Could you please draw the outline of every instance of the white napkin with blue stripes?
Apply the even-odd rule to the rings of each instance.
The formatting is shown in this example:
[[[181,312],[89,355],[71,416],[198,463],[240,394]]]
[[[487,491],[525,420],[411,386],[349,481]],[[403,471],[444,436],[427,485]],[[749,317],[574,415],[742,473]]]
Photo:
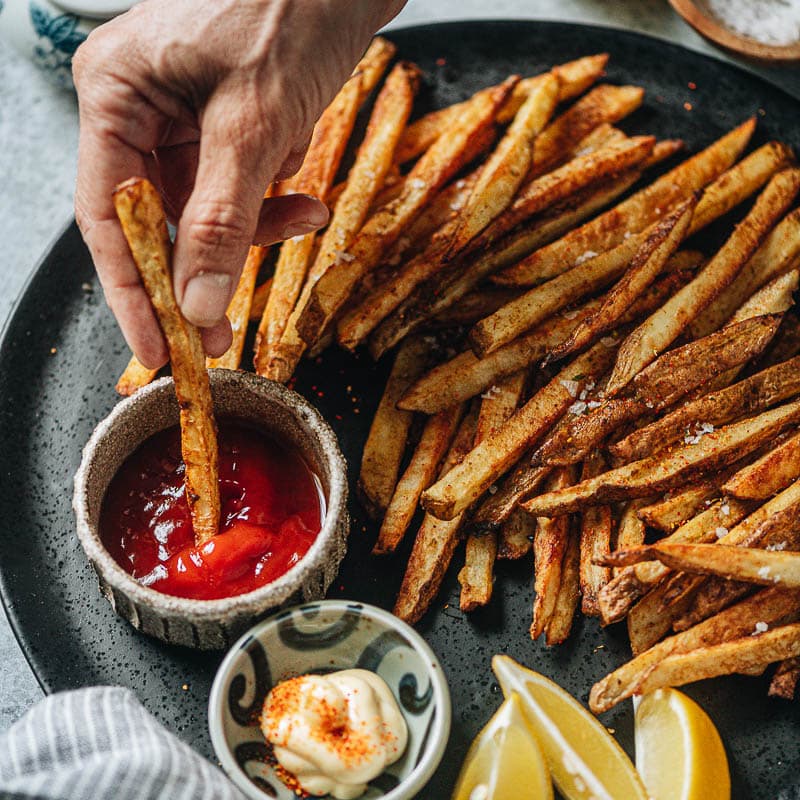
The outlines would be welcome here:
[[[48,696],[27,713],[0,737],[0,798],[20,800],[192,800],[245,800],[244,795],[215,767],[170,733],[148,713],[130,691],[119,687],[96,687]]]

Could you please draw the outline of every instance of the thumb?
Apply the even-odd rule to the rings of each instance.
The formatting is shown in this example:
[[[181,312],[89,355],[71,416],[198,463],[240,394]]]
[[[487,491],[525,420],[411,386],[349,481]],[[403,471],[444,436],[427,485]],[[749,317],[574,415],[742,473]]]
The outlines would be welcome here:
[[[175,294],[184,316],[198,327],[210,328],[222,321],[235,288],[256,228],[265,188],[288,154],[289,146],[281,147],[257,119],[248,124],[241,111],[225,101],[212,98],[204,112],[197,171],[193,188],[179,221],[173,257]]]

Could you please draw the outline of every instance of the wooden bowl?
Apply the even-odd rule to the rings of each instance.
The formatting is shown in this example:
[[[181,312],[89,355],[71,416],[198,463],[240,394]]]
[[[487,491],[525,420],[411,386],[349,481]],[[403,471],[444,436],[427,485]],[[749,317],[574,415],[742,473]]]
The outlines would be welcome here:
[[[756,60],[775,63],[790,63],[800,61],[800,40],[788,45],[770,45],[740,34],[726,27],[723,21],[712,13],[706,0],[668,0],[678,14],[705,38],[725,49]]]

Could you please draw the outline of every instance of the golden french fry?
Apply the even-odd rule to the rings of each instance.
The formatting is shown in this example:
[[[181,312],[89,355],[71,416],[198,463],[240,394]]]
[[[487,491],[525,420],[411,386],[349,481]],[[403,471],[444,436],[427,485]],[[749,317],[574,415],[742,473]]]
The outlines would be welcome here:
[[[780,663],[771,681],[768,693],[770,697],[778,697],[783,699],[792,700],[795,695],[797,683],[800,678],[800,657],[786,659]]]
[[[397,149],[395,159],[397,163],[403,163],[423,153],[444,133],[449,131],[458,121],[470,101],[468,100],[442,109],[431,112],[409,125]],[[559,102],[563,102],[580,94],[603,75],[608,58],[606,54],[585,57],[556,67],[551,71],[559,80]],[[497,120],[500,124],[508,122],[514,117],[530,93],[549,73],[520,80],[498,113]]]
[[[641,459],[686,436],[686,432],[702,424],[718,426],[742,416],[758,412],[800,393],[800,356],[776,365],[749,377],[723,390],[709,394],[687,403],[651,424],[637,430],[610,447],[612,454],[625,461]]]
[[[719,489],[710,481],[706,481],[683,488],[659,501],[639,508],[637,512],[638,516],[646,525],[670,534],[708,505],[706,501],[710,501],[719,495]]]
[[[364,103],[367,97],[380,80],[386,69],[396,53],[396,46],[382,37],[376,36],[372,40],[367,50],[353,71],[361,75],[359,106]]]
[[[445,310],[430,320],[432,327],[452,327],[472,325],[480,319],[492,313],[519,294],[518,290],[499,287],[488,286],[479,288],[464,296],[458,304]]]
[[[744,597],[752,593],[755,587],[750,583],[720,579],[712,579],[705,582],[692,596],[692,601],[684,612],[672,619],[672,630],[677,633],[688,629],[723,610]]]
[[[800,623],[795,623],[732,641],[725,642],[685,653],[668,656],[657,664],[636,686],[636,693],[644,693],[668,686],[677,686],[696,681],[728,674],[758,672],[763,670],[764,665],[800,655]]]
[[[619,702],[642,690],[642,681],[655,667],[669,656],[691,652],[701,648],[733,640],[754,633],[757,621],[770,625],[796,612],[800,598],[800,591],[771,587],[761,591],[690,629],[672,636],[650,648],[616,670],[594,685],[591,691],[589,701],[590,708],[596,713],[601,713],[611,708]]]
[[[267,302],[272,283],[271,277],[255,288],[253,293],[250,311],[249,321],[260,321]]]
[[[508,283],[515,282],[519,285],[531,285],[564,272],[570,268],[587,253],[602,253],[623,242],[626,233],[637,233],[654,222],[665,211],[715,179],[733,164],[746,146],[755,128],[755,119],[750,119],[730,132],[701,152],[683,162],[655,181],[615,207],[568,233],[560,239],[545,247],[541,247],[535,254],[504,272],[503,277]]]
[[[554,609],[545,631],[546,645],[551,646],[563,643],[568,638],[576,610],[581,596],[580,579],[580,546],[579,539],[575,532],[570,531],[562,561],[560,583]]]
[[[460,607],[462,611],[470,611],[480,606],[487,605],[491,598],[493,582],[493,569],[498,547],[497,534],[492,531],[482,535],[471,534],[467,537],[465,553],[465,563],[457,578],[461,584]],[[526,375],[522,372],[507,379],[497,387],[497,391],[489,393],[482,398],[474,443],[475,446],[485,439],[494,436],[502,426],[516,411],[526,383]]]
[[[602,334],[614,327],[631,305],[663,269],[667,261],[685,237],[697,201],[694,197],[679,205],[653,228],[631,262],[624,275],[604,298],[602,306],[579,325],[566,341],[550,352],[549,360],[556,360],[584,348]]]
[[[800,477],[800,433],[792,436],[751,464],[744,467],[723,484],[722,489],[725,494],[741,499],[766,500]]]
[[[115,208],[132,255],[167,342],[180,415],[182,457],[185,465],[186,496],[191,515],[195,538],[199,546],[218,533],[220,510],[217,433],[203,347],[198,329],[184,319],[174,295],[171,265],[171,248],[164,211],[158,191],[147,179],[131,178],[115,188],[113,196]]]
[[[800,170],[785,170],[772,178],[745,219],[734,231],[720,250],[687,286],[680,291],[630,335],[622,346],[608,385],[609,394],[616,393],[629,383],[632,378],[668,347],[687,326],[733,279],[767,234],[777,218],[784,212],[800,188]]]
[[[449,521],[443,521],[426,513],[416,537],[393,612],[397,616],[410,624],[417,622],[427,610],[438,592],[458,542],[458,534],[462,519],[460,515]],[[474,404],[463,419],[442,468],[442,473],[452,468],[471,448],[474,440],[478,414],[478,404]]]
[[[497,534],[498,539],[497,558],[502,559],[513,560],[521,558],[531,550],[536,528],[536,519],[520,511],[512,511],[506,520],[500,524]]]
[[[461,406],[456,406],[429,418],[407,468],[398,482],[381,524],[378,539],[372,552],[375,556],[394,552],[405,534],[417,508],[420,495],[434,480],[438,468],[450,445],[464,411]]]
[[[518,460],[524,451],[549,429],[572,402],[573,396],[563,383],[573,380],[579,390],[586,382],[595,378],[606,369],[613,358],[614,351],[602,345],[598,345],[577,358],[528,401],[502,428],[491,440],[485,440],[470,452],[463,461],[424,493],[422,500],[423,506],[428,512],[445,519],[451,518],[468,507]]]
[[[127,396],[132,395],[135,391],[152,382],[158,373],[158,369],[150,369],[142,365],[135,356],[131,356],[126,368],[120,376],[115,387],[117,392],[122,395]]]
[[[426,366],[428,357],[428,346],[422,339],[412,339],[405,342],[398,351],[382,397],[373,419],[363,453],[359,481],[359,489],[367,509],[374,518],[382,518],[394,494],[401,461],[405,450],[408,433],[412,418],[412,413],[397,408],[397,401],[407,387]]]
[[[655,456],[622,466],[562,491],[538,496],[522,504],[522,508],[535,516],[558,515],[580,510],[604,502],[645,496],[679,486],[715,468],[724,467],[757,448],[800,419],[800,401],[796,401],[759,415],[724,427],[701,437],[699,441],[676,449],[662,456]]]
[[[570,517],[566,516],[539,519],[533,545],[534,557],[534,583],[535,597],[533,607],[533,617],[530,629],[531,639],[537,639],[546,629],[552,618],[558,598],[562,574],[562,566],[570,535],[571,522]],[[548,491],[555,491],[570,485],[574,478],[571,467],[557,469],[548,480],[546,487]]]
[[[349,248],[345,260],[330,267],[315,285],[296,323],[299,334],[306,342],[313,341],[342,307],[361,280],[374,270],[384,255],[442,186],[466,163],[464,159],[471,141],[492,125],[497,112],[519,78],[512,76],[499,86],[485,94],[479,94],[470,102],[456,127],[434,144],[416,164],[405,180],[401,194],[393,201],[369,218]]]
[[[359,148],[355,162],[348,175],[347,184],[336,204],[329,224],[322,237],[316,257],[309,271],[296,305],[289,318],[283,333],[270,358],[268,373],[274,379],[284,382],[291,376],[307,345],[297,332],[296,323],[316,284],[329,268],[343,258],[363,224],[371,204],[391,166],[392,155],[411,111],[413,100],[419,84],[420,74],[416,67],[407,63],[400,63],[394,67],[377,98],[364,139]]]
[[[598,595],[601,589],[611,579],[611,569],[595,564],[595,559],[609,553],[613,523],[611,507],[606,505],[589,508],[580,515],[580,534],[579,561],[580,591],[582,596],[581,609],[585,615],[599,616]],[[581,474],[581,480],[595,477],[606,469],[606,464],[600,452],[595,452],[584,462]]]
[[[316,196],[324,202],[332,186],[354,124],[359,105],[362,78],[360,73],[356,73],[343,86],[317,122],[302,166],[291,182],[295,191]],[[270,364],[301,291],[311,259],[316,234],[310,233],[285,241],[281,246],[266,307],[257,331],[254,364],[256,373],[267,377],[277,376],[278,370]]]

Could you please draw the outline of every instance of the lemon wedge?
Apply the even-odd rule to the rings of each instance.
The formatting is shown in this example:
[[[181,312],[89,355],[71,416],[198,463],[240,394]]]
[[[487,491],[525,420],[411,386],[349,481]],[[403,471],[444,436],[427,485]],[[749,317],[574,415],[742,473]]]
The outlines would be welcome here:
[[[472,744],[462,767],[453,795],[453,800],[518,800],[524,797],[533,800],[552,800],[553,794],[551,780],[540,748],[526,724],[518,697],[512,693],[503,703]]]
[[[637,766],[650,796],[655,800],[729,800],[731,793],[729,769],[725,750],[718,732],[708,716],[699,705],[685,695],[673,689],[661,689],[641,697],[635,716],[635,745]]]
[[[646,800],[647,796],[643,783],[627,755],[602,724],[574,698],[552,681],[520,665],[507,656],[495,655],[492,661],[492,668],[506,697],[518,694],[526,718],[541,747],[556,786],[566,800]]]

